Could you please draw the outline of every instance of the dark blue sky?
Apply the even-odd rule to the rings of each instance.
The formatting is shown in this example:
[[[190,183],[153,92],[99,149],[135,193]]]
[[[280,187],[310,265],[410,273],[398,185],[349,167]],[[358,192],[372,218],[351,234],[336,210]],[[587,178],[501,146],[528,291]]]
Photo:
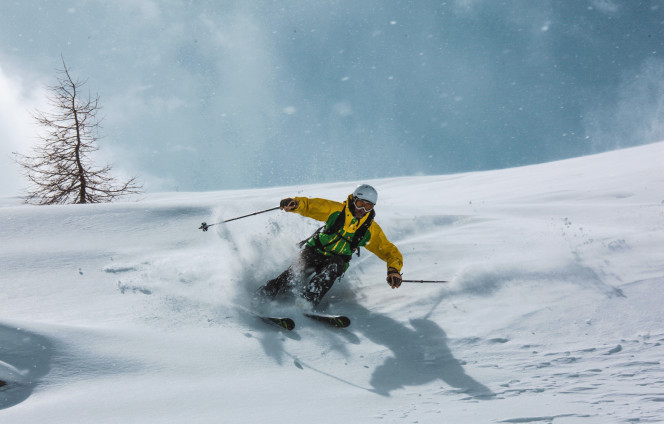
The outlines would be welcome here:
[[[139,175],[149,190],[212,190],[423,174],[440,174],[518,166],[664,140],[664,0],[577,0],[555,1],[510,0],[402,1],[391,0],[283,1],[34,1],[4,3],[0,11],[0,107],[13,113],[0,120],[3,152],[28,149],[35,139],[28,136],[31,124],[18,111],[42,105],[43,87],[53,83],[62,54],[74,75],[88,79],[88,88],[100,95],[105,117],[100,159],[114,162],[117,171]],[[14,178],[5,170],[2,179]]]

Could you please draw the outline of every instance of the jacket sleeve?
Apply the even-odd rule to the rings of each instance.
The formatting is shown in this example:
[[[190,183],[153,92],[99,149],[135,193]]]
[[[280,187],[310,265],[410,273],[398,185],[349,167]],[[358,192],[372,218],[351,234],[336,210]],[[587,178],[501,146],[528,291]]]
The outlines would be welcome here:
[[[296,197],[294,198],[298,203],[298,207],[291,212],[293,212],[316,220],[325,222],[333,212],[339,211],[343,208],[343,204],[338,202],[319,198]]]
[[[395,245],[389,241],[380,226],[375,222],[373,222],[370,227],[371,237],[369,241],[366,245],[366,249],[370,251],[387,263],[387,268],[396,268],[400,273],[403,265],[403,258],[401,253]]]

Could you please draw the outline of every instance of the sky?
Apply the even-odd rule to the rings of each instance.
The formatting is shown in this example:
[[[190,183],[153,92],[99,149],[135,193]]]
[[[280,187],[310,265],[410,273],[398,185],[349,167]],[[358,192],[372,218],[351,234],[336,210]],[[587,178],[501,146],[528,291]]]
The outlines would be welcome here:
[[[10,158],[12,152],[29,153],[39,134],[29,111],[47,109],[46,96],[64,59],[73,76],[87,80],[86,88],[99,96],[104,118],[97,161],[114,165],[115,176],[137,176],[147,191],[207,191],[415,175],[435,175],[527,165],[664,140],[664,0],[570,0],[566,1],[490,0],[407,1],[403,0],[269,1],[197,1],[169,0],[57,1],[1,1],[0,26],[0,194],[16,196],[26,181]]]

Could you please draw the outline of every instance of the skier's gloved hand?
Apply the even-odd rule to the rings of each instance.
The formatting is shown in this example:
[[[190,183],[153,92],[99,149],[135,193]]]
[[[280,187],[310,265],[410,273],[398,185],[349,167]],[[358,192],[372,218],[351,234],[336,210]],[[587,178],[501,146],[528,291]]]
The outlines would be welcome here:
[[[294,199],[290,198],[286,198],[281,200],[280,205],[280,209],[282,210],[289,211],[289,212],[294,210],[295,209],[299,206],[299,202]]]
[[[392,267],[388,268],[387,277],[387,281],[390,286],[394,289],[399,288],[402,282],[402,277],[398,270]]]

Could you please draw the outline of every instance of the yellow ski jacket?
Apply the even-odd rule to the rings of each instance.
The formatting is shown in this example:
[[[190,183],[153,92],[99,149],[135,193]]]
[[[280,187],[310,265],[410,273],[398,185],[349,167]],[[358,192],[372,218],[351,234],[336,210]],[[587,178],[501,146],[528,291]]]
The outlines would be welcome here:
[[[349,256],[353,253],[350,247],[350,241],[356,232],[368,218],[369,214],[367,214],[359,220],[355,218],[347,206],[352,200],[352,194],[344,203],[318,198],[294,197],[298,203],[298,207],[292,211],[303,216],[326,222],[326,228],[330,228],[335,222],[340,212],[345,211],[345,218],[343,228],[332,234],[318,233],[320,245],[315,242],[314,238],[308,240],[307,245],[318,248],[319,252],[325,255],[338,255]],[[371,252],[387,263],[387,268],[396,268],[400,273],[403,265],[403,258],[401,253],[395,245],[389,241],[379,225],[373,221],[357,247],[364,246]]]

